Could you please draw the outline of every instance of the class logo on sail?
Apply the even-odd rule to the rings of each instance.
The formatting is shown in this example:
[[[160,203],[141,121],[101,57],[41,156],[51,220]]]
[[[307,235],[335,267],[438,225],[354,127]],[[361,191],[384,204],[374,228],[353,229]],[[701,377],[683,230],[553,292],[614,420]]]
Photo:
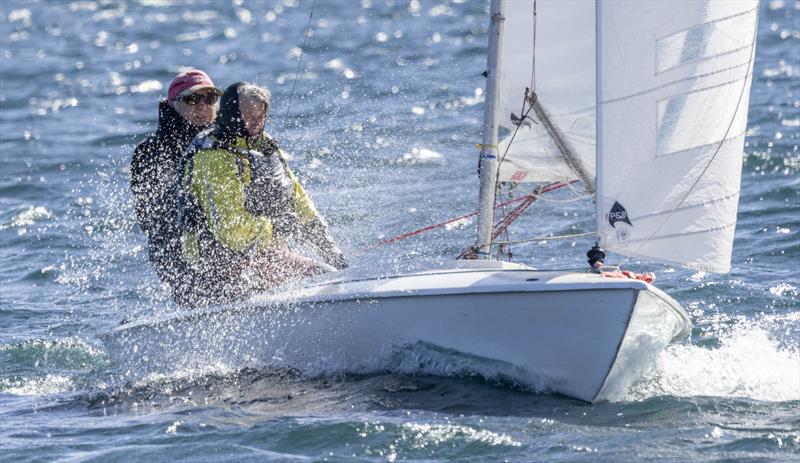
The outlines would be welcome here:
[[[631,226],[633,226],[629,218],[628,212],[626,210],[622,205],[615,201],[611,209],[607,215],[609,224],[614,228],[616,228],[615,224],[618,222],[622,222],[626,223]]]

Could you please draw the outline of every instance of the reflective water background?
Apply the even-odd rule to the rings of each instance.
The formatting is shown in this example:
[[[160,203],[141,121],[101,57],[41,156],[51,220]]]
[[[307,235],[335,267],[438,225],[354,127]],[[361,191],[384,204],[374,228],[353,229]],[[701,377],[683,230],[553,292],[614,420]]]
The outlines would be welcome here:
[[[404,1],[317,1],[293,99],[289,98],[312,1],[118,1],[32,2],[0,1],[0,435],[0,461],[599,461],[796,461],[800,452],[800,176],[800,1],[762,1],[733,271],[726,275],[706,274],[641,262],[630,267],[656,271],[659,285],[687,307],[695,323],[690,341],[670,347],[624,401],[591,406],[557,396],[536,394],[482,374],[480,364],[457,371],[449,359],[427,351],[409,352],[403,361],[425,366],[426,375],[397,374],[402,365],[387,365],[384,373],[315,377],[313,373],[219,364],[132,380],[107,354],[99,337],[123,320],[174,309],[147,262],[143,236],[133,221],[128,166],[133,146],[156,126],[156,101],[182,66],[203,67],[221,87],[239,80],[255,81],[273,90],[272,131],[293,156],[292,162],[354,265],[367,273],[417,259],[449,259],[473,240],[473,221],[365,252],[363,248],[378,240],[472,211],[477,193],[475,143],[479,141],[488,5],[484,2]],[[593,229],[590,203],[541,203],[520,220],[512,238],[584,232]],[[513,247],[515,260],[539,267],[581,266],[590,240],[533,242]]]

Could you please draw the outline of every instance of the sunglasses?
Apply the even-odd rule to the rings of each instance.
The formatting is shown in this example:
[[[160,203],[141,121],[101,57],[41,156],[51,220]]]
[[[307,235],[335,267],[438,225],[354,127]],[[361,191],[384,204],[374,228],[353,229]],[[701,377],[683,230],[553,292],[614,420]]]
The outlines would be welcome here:
[[[181,98],[183,102],[190,106],[198,105],[199,103],[203,102],[208,105],[212,105],[216,103],[218,96],[212,93],[206,94],[199,94],[195,93]]]

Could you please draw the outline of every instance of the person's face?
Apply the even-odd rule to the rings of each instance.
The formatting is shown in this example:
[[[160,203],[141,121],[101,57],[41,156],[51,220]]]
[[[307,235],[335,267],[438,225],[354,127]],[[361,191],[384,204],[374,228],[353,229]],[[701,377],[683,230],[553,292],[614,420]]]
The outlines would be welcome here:
[[[201,89],[188,96],[179,98],[173,102],[173,106],[176,110],[186,121],[195,126],[204,126],[212,124],[216,117],[216,112],[217,94],[211,89]]]
[[[245,126],[250,137],[254,138],[261,134],[264,128],[267,114],[267,110],[266,105],[262,102],[252,98],[245,98],[239,100],[239,106],[244,122]]]

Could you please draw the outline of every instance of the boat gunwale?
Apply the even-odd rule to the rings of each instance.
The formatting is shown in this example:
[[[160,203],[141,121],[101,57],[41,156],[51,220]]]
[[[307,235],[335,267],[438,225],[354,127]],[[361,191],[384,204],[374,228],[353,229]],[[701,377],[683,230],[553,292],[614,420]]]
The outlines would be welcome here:
[[[541,282],[518,282],[512,290],[496,291],[497,285],[480,288],[470,287],[454,288],[448,292],[440,291],[432,293],[426,293],[422,290],[389,291],[372,295],[366,295],[362,293],[351,293],[338,298],[334,297],[315,299],[310,296],[302,297],[292,300],[279,299],[251,300],[237,303],[217,305],[200,309],[189,309],[174,313],[165,318],[151,317],[121,324],[110,331],[109,335],[144,326],[160,327],[166,324],[189,321],[209,316],[215,316],[228,312],[232,313],[270,308],[290,307],[303,304],[356,303],[369,303],[376,300],[412,297],[439,297],[482,294],[556,293],[566,291],[583,291],[656,290],[658,296],[667,301],[669,306],[682,318],[681,313],[683,309],[670,297],[650,284],[637,280],[604,281],[607,284],[589,283],[554,283],[545,285]],[[522,283],[538,283],[538,287],[520,288]]]

